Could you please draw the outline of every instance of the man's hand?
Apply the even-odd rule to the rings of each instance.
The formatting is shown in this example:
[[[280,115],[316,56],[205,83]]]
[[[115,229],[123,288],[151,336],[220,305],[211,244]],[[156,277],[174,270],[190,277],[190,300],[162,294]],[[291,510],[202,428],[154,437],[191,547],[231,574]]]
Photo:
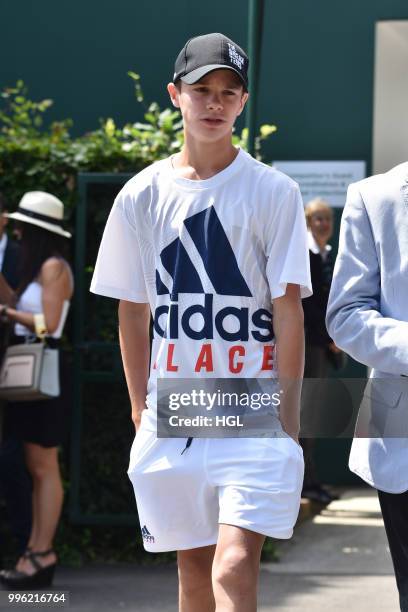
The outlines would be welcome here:
[[[132,407],[132,420],[135,427],[136,434],[139,428],[141,423],[141,419],[142,411],[136,410],[135,411]]]
[[[148,303],[137,303],[120,300],[118,312],[119,320],[119,335],[122,358],[131,404],[132,408],[132,420],[137,431],[140,425],[142,411],[146,408],[146,394],[149,371],[150,353],[149,327],[150,323],[150,308]]]
[[[341,353],[343,351],[333,342],[331,342],[328,346],[329,350],[334,353],[337,354]]]

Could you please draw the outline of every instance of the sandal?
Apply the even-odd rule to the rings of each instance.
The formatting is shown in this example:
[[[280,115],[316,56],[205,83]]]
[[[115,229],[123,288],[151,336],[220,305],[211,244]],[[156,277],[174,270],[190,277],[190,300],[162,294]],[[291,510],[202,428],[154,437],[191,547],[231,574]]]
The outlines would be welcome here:
[[[26,590],[38,588],[43,588],[51,586],[53,579],[56,566],[56,562],[50,565],[44,567],[38,562],[37,558],[44,557],[54,552],[53,548],[42,552],[37,552],[27,549],[24,554],[24,558],[28,559],[36,571],[34,574],[30,575],[17,570],[12,570],[3,572],[0,577],[4,584],[11,589],[18,590]]]
[[[27,546],[25,550],[21,553],[17,562],[17,565],[20,559],[27,559],[29,554],[31,551],[32,550],[30,546]],[[10,570],[2,569],[0,572],[0,579],[1,579],[7,574],[11,571]]]

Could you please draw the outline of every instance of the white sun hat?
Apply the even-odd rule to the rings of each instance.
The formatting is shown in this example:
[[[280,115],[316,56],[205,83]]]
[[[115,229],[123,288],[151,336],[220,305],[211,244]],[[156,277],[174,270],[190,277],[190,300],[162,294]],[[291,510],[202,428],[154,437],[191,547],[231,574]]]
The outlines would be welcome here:
[[[16,212],[12,213],[5,213],[6,217],[19,221],[32,224],[68,238],[72,237],[70,233],[64,230],[62,226],[64,213],[64,205],[58,198],[49,193],[41,191],[32,191],[25,193],[20,201]]]

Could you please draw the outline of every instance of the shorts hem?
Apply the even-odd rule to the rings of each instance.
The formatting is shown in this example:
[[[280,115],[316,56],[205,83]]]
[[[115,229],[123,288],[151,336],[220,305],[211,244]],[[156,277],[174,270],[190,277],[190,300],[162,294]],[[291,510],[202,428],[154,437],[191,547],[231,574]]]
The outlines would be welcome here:
[[[217,537],[204,541],[198,543],[196,542],[192,543],[188,543],[184,542],[180,544],[172,546],[168,545],[169,546],[161,547],[157,546],[148,548],[144,545],[145,552],[154,553],[171,552],[175,551],[186,550],[203,547],[216,544],[218,539],[218,534]]]
[[[243,528],[275,539],[290,539],[293,535],[293,528],[284,530],[279,530],[262,526],[252,523],[240,520],[232,519],[220,519],[218,524],[225,524]]]

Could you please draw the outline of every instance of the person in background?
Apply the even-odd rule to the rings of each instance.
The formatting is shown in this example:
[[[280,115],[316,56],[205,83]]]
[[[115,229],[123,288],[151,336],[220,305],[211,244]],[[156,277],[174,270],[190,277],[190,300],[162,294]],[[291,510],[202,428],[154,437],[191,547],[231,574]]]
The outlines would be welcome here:
[[[16,241],[9,238],[5,230],[8,223],[8,207],[7,202],[3,194],[0,191],[0,269],[11,288],[16,289],[18,285],[20,273],[19,267],[20,255],[20,246]]]
[[[17,543],[17,551],[20,556],[26,548],[31,530],[31,480],[25,465],[22,441],[12,436],[7,441],[3,440],[0,432],[0,498],[4,499],[12,531]],[[5,196],[0,192],[0,270],[10,287],[15,290],[19,282],[20,247],[18,243],[10,239],[5,230],[8,222],[7,215],[8,207]],[[6,349],[8,326],[0,324],[0,362]],[[2,420],[3,406],[0,406],[0,421]],[[4,550],[1,538],[0,539],[0,550]]]
[[[41,318],[41,328],[46,327],[46,343],[49,348],[58,349],[73,290],[73,279],[70,267],[64,256],[66,239],[72,236],[62,228],[63,203],[51,194],[40,191],[25,193],[16,212],[7,216],[20,222],[22,254],[21,281],[15,293],[0,274],[0,298],[4,304],[0,308],[0,314],[14,324],[13,345],[35,340],[39,334],[37,322]],[[46,587],[52,583],[57,557],[52,546],[62,507],[63,492],[58,459],[58,447],[65,440],[68,429],[67,406],[64,401],[66,380],[63,372],[60,379],[61,393],[58,398],[36,401],[11,402],[6,405],[4,432],[6,441],[9,437],[20,439],[24,445],[26,464],[33,480],[32,510],[33,522],[27,549],[18,561],[15,569],[1,572],[0,577],[4,584],[10,589],[26,589]]]
[[[328,243],[333,233],[333,212],[329,204],[320,197],[309,201],[305,208],[306,219],[308,230],[308,241],[313,295],[303,300],[305,332],[305,365],[304,378],[326,379],[331,358],[341,353],[328,334],[325,321],[328,300],[333,272],[334,265],[331,253],[331,247]],[[305,465],[305,474],[302,497],[325,504],[330,503],[335,497],[321,485],[317,473],[314,455],[316,440],[313,436],[300,439],[304,451]],[[302,419],[307,421],[310,414],[316,410],[316,393],[309,393],[305,391],[302,396]]]

